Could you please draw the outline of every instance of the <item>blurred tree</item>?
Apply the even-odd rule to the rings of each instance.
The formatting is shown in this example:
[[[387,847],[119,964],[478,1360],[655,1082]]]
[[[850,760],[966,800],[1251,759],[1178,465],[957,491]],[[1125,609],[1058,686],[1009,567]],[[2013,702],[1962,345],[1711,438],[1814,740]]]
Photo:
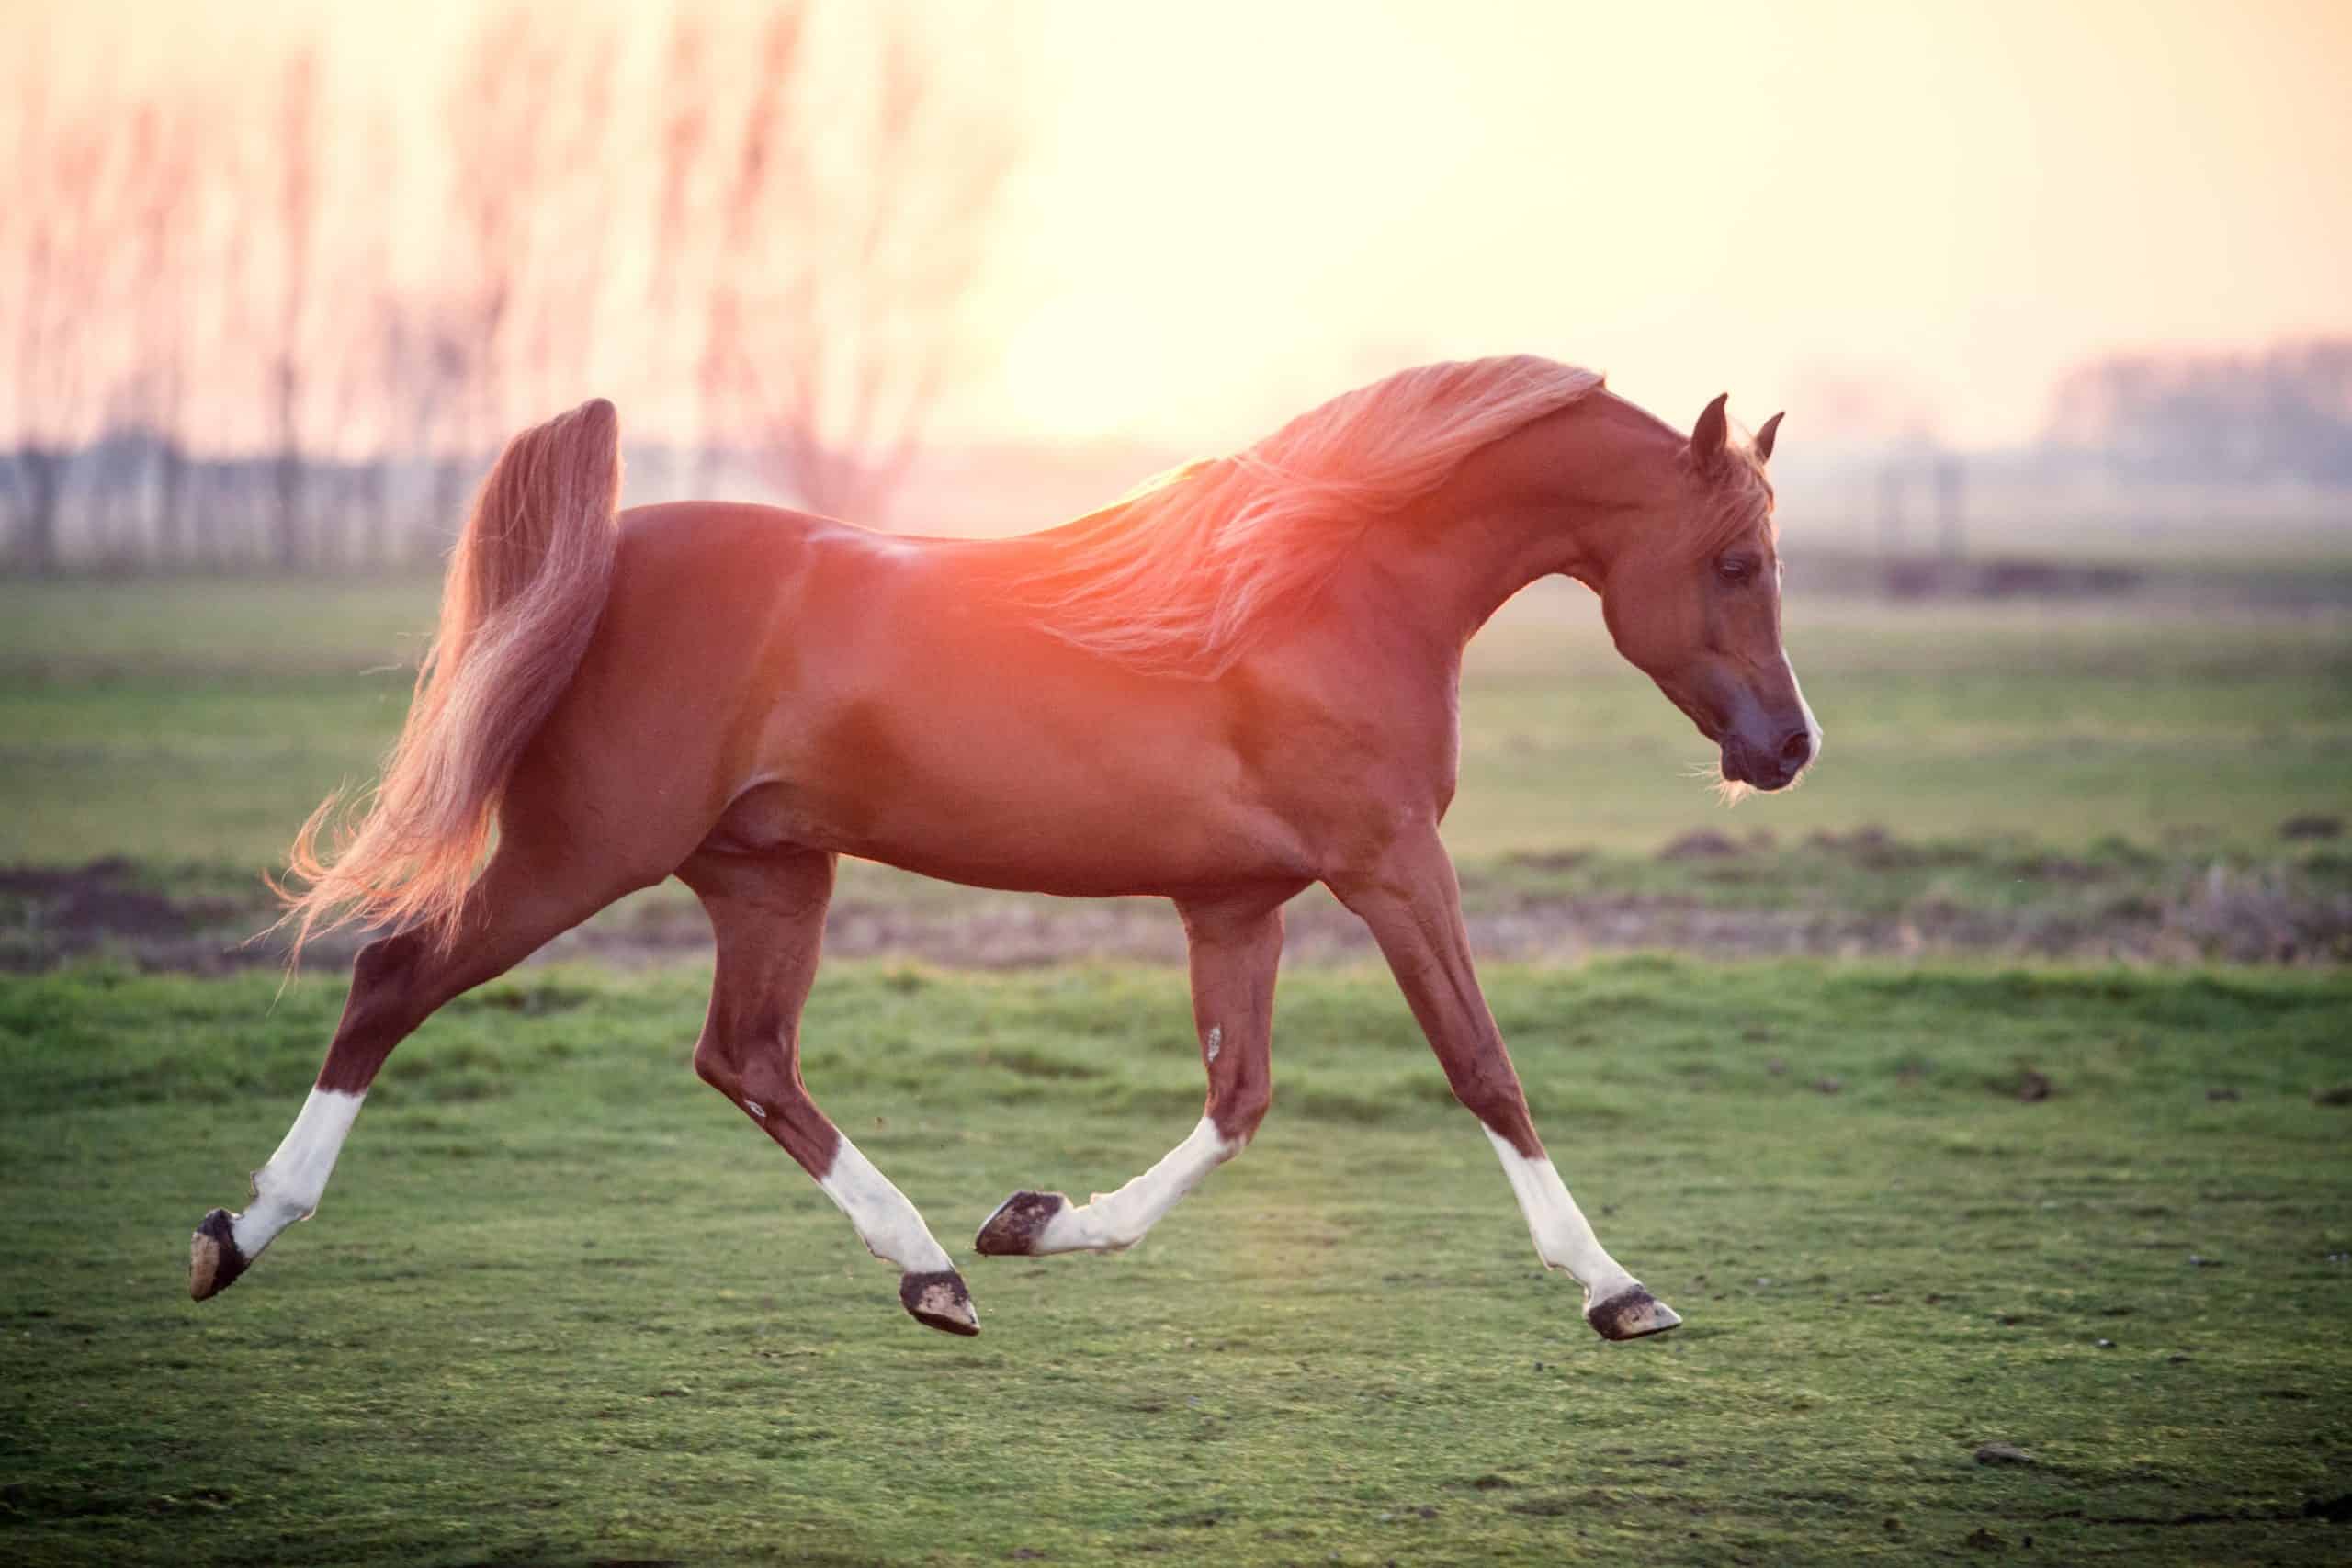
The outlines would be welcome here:
[[[1014,150],[1001,122],[957,96],[898,10],[831,8],[791,0],[770,8],[753,46],[741,54],[709,47],[698,18],[679,22],[662,84],[665,157],[657,287],[674,293],[699,269],[708,310],[695,377],[707,442],[748,443],[775,483],[815,512],[878,518],[904,477],[941,392],[972,358],[967,300],[985,256]],[[750,92],[729,99],[712,73],[730,56],[752,61]],[[714,144],[723,154],[714,183],[696,182],[694,164]],[[698,221],[692,204],[715,200],[717,211]]]
[[[470,61],[451,99],[447,122],[455,156],[453,195],[464,260],[452,269],[464,357],[469,420],[461,436],[466,448],[485,448],[506,425],[501,346],[524,261],[530,200],[537,181],[541,137],[552,86],[545,60],[537,57],[530,17],[517,6],[488,16],[474,34]]]
[[[701,220],[715,182],[711,154],[714,129],[711,91],[716,70],[710,29],[702,13],[683,8],[674,15],[654,109],[657,165],[648,316],[658,324],[703,320],[707,340],[716,320],[717,301],[696,298],[708,285],[714,238]],[[659,331],[651,346],[654,372],[680,387],[702,388],[701,354],[691,333]],[[698,482],[708,477],[708,408],[697,408]]]
[[[800,0],[768,0],[755,9],[693,4],[674,13],[665,56],[641,75],[621,71],[617,13],[563,14],[504,3],[481,13],[436,89],[446,172],[326,31],[299,33],[213,80],[168,61],[142,80],[104,51],[69,72],[32,29],[0,63],[0,150],[17,176],[0,212],[0,494],[12,558],[39,570],[80,559],[319,570],[438,553],[486,453],[518,427],[598,392],[624,395],[650,430],[690,424],[690,449],[752,455],[775,487],[818,510],[876,516],[901,480],[941,394],[975,359],[967,300],[986,254],[1012,145],[964,88],[1001,93],[1002,73],[977,67],[951,17]]]
[[[42,49],[28,47],[16,55],[7,95],[14,104],[11,191],[0,207],[0,342],[9,360],[7,427],[12,436],[17,520],[14,555],[28,570],[52,571],[60,562],[60,520],[64,490],[75,452],[93,434],[109,339],[107,315],[110,250],[106,244],[119,120],[96,105],[62,103],[54,96],[52,64]]]
[[[304,515],[304,438],[303,417],[312,351],[306,331],[315,257],[321,159],[318,56],[307,44],[292,52],[283,66],[267,152],[277,247],[272,332],[270,385],[274,428],[272,562],[280,570],[294,570],[307,564],[314,550]]]
[[[2255,355],[2143,353],[2109,356],[2074,369],[2059,384],[2044,434],[2051,445],[2100,452],[2120,472],[2149,479],[2253,481],[2289,479],[2328,485],[2352,484],[2352,338],[2316,338],[2283,343]]]
[[[401,313],[389,260],[395,242],[389,192],[398,187],[398,144],[384,106],[378,104],[367,118],[366,130],[348,150],[351,176],[333,182],[320,270],[332,278],[341,306],[326,312],[320,344],[328,379],[322,428],[311,433],[313,455],[336,460],[333,497],[313,497],[311,503],[318,532],[316,563],[322,567],[381,566],[390,558],[390,457],[394,444],[392,411],[398,388]]]
[[[199,112],[190,95],[181,94],[142,101],[133,118],[127,183],[131,193],[132,268],[129,310],[137,335],[117,418],[141,434],[152,450],[153,476],[152,514],[153,555],[158,563],[172,568],[187,561],[185,532],[187,458],[184,437],[190,342],[190,297],[195,293],[200,260]]]
[[[514,429],[597,393],[587,378],[600,338],[599,305],[608,283],[618,169],[611,146],[611,81],[615,50],[610,33],[575,17],[551,28],[543,15],[514,6],[488,15],[477,31],[449,107],[458,228],[466,243],[463,262],[456,270],[472,421],[465,446],[486,452]]]
[[[465,306],[437,299],[396,296],[385,300],[380,324],[387,378],[388,442],[427,465],[426,501],[399,547],[401,558],[414,564],[435,559],[456,535],[468,468],[464,457],[472,359],[468,334],[472,314]]]

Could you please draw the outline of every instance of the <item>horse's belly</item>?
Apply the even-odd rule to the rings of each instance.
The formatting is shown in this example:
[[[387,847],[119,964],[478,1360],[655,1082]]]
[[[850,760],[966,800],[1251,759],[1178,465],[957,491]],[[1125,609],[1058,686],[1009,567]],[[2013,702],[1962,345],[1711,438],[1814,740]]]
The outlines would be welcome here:
[[[901,755],[886,777],[854,768],[776,781],[745,796],[740,824],[760,837],[837,851],[939,878],[982,886],[1075,896],[1151,894],[1315,875],[1304,846],[1276,815],[1250,803],[1245,791],[1217,788],[1206,779],[1133,775],[1077,761],[1056,767],[1001,755],[938,759]]]

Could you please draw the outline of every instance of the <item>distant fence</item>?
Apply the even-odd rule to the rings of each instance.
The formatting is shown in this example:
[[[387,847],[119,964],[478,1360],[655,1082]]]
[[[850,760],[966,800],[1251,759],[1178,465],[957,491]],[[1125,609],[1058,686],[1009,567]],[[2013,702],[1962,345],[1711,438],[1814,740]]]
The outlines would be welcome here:
[[[491,456],[407,457],[353,463],[308,458],[298,468],[291,513],[279,503],[288,475],[275,457],[197,458],[169,442],[139,433],[119,434],[80,451],[0,453],[0,514],[9,519],[0,567],[17,576],[55,572],[357,572],[430,567],[447,552]],[[665,447],[632,447],[627,457],[632,501],[662,500],[703,485],[743,489],[744,460],[723,454],[690,454]]]

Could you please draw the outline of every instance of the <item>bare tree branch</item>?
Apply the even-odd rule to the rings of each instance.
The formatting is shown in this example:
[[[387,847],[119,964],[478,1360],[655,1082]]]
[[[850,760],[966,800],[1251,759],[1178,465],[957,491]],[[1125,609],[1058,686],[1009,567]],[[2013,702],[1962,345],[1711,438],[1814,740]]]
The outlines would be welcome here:
[[[720,248],[701,385],[711,428],[751,441],[774,481],[815,511],[878,515],[904,478],[943,389],[968,362],[967,297],[985,257],[1012,149],[1000,126],[955,96],[899,14],[826,12],[791,2],[769,13],[752,90],[740,109],[733,177],[722,199]]]
[[[305,46],[289,56],[282,71],[271,150],[277,259],[271,383],[274,422],[272,562],[281,570],[295,570],[307,563],[313,547],[303,513],[304,459],[302,418],[311,345],[306,339],[319,201],[319,70],[316,51]]]

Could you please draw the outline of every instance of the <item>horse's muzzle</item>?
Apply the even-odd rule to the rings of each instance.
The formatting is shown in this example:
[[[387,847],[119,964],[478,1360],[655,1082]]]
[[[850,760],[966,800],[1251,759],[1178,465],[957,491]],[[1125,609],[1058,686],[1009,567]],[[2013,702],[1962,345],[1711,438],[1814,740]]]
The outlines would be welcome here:
[[[1821,735],[1807,716],[1794,722],[1768,728],[1760,739],[1736,728],[1725,734],[1721,746],[1721,770],[1726,778],[1767,793],[1791,784],[1818,753]]]

